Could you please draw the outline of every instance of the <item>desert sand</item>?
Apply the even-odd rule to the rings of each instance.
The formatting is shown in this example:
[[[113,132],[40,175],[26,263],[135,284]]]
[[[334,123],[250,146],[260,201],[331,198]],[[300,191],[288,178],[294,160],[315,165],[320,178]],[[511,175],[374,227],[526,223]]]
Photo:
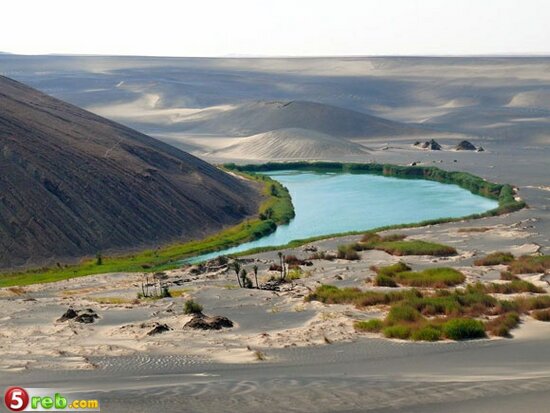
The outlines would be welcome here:
[[[350,306],[304,302],[304,295],[321,282],[341,286],[364,286],[373,265],[397,262],[397,258],[378,251],[361,252],[361,261],[314,261],[310,275],[277,292],[239,289],[232,271],[190,275],[190,267],[167,272],[173,291],[182,291],[179,298],[134,302],[143,274],[109,274],[0,292],[0,383],[41,387],[58,387],[98,397],[106,411],[221,411],[460,412],[488,412],[545,411],[550,403],[550,324],[526,318],[510,339],[495,338],[463,342],[411,343],[353,331],[352,323],[359,311]],[[112,118],[192,151],[211,162],[251,160],[246,151],[223,153],[223,148],[237,148],[258,131],[231,133],[182,128],[183,119],[224,117],[237,107],[259,101],[310,101],[366,113],[401,124],[411,123],[416,133],[378,136],[330,136],[368,148],[368,152],[358,155],[313,152],[320,159],[430,164],[444,169],[468,171],[492,181],[513,183],[530,208],[499,217],[397,231],[414,238],[436,241],[454,246],[460,254],[452,258],[407,257],[406,262],[417,269],[441,264],[462,270],[469,281],[496,281],[501,268],[472,267],[473,258],[501,249],[518,255],[550,252],[549,163],[550,112],[544,102],[550,78],[549,58],[184,59],[0,56],[0,72],[97,112],[121,104],[134,105],[111,112]],[[202,303],[206,314],[228,316],[235,324],[234,328],[203,332],[183,328],[189,317],[182,313],[183,302],[190,297]],[[95,310],[100,317],[94,324],[59,323],[55,320],[69,307]],[[260,267],[260,279],[267,279],[269,263],[277,260],[276,251],[248,257]],[[347,237],[314,242],[317,249],[330,251],[357,238]],[[443,151],[426,151],[413,147],[414,141],[430,137],[442,143]],[[484,147],[485,152],[456,151],[452,149],[462,138]],[[547,275],[535,274],[521,277],[548,290]],[[146,336],[155,323],[165,323],[174,330],[153,336]],[[464,233],[458,228],[487,227],[486,232]],[[305,246],[284,253],[306,257]],[[66,82],[62,71],[72,70],[73,82]],[[383,308],[361,316],[380,317]],[[255,153],[252,158],[261,159],[272,154]],[[46,66],[49,76],[38,75]],[[139,104],[141,116],[133,114]],[[170,68],[172,77],[162,76]]]

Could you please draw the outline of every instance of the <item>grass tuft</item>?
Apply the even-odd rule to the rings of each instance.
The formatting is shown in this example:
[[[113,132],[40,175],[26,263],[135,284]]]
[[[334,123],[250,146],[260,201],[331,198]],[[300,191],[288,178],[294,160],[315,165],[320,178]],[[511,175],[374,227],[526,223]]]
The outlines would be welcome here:
[[[482,258],[477,259],[474,261],[474,265],[479,266],[490,266],[503,264],[507,264],[513,261],[515,257],[511,253],[507,252],[502,252],[498,251],[500,252],[495,252],[488,255]]]
[[[550,309],[543,309],[545,310],[540,310],[534,311],[531,313],[532,317],[539,321],[550,322]]]
[[[491,334],[495,336],[506,337],[510,337],[510,331],[518,326],[520,322],[520,315],[516,312],[511,312],[499,316],[485,323],[485,329]]]
[[[481,321],[473,319],[463,318],[456,318],[448,321],[443,324],[443,332],[446,337],[453,340],[466,340],[486,337],[484,325]]]
[[[385,327],[382,331],[383,333],[386,338],[395,338],[404,340],[408,339],[411,335],[411,328],[407,326],[403,325],[393,325],[395,326],[391,326]]]
[[[370,332],[380,332],[384,325],[385,324],[381,321],[383,320],[375,319],[370,319],[372,320],[367,320],[357,321],[354,323],[354,327],[357,331]]]

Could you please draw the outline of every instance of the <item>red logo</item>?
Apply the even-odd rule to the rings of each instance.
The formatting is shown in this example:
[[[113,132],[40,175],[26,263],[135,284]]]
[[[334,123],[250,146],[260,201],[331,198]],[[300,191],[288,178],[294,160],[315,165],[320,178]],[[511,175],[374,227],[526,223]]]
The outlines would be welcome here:
[[[11,387],[6,390],[4,398],[4,402],[7,408],[11,411],[17,412],[22,411],[26,408],[29,402],[29,396],[26,390],[20,387]]]

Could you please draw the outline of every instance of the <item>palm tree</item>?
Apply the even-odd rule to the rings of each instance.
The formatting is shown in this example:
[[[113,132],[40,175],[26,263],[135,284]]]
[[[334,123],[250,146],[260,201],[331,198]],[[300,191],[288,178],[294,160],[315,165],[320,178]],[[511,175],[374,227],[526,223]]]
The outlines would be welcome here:
[[[239,261],[237,260],[235,260],[232,264],[231,266],[234,271],[235,271],[239,285],[239,287],[243,288],[242,287],[242,285],[240,277],[241,265]]]
[[[258,267],[259,266],[255,265],[253,267],[254,277],[255,275],[256,288],[259,289],[258,279],[257,274],[258,276]]]
[[[281,270],[280,269],[281,275],[281,280],[284,279],[283,270],[284,263],[282,251],[281,253],[279,250],[278,254],[280,262],[280,266]]]

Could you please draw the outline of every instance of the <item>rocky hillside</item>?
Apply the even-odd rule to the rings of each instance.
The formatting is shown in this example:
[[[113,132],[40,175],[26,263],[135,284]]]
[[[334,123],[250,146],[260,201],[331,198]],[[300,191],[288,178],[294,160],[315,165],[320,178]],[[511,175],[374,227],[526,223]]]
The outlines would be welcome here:
[[[193,156],[138,132],[51,97],[10,79],[0,76],[0,269],[54,261],[93,254],[99,251],[123,250],[146,246],[156,246],[169,241],[194,239],[236,223],[257,210],[259,195],[248,183],[225,173]]]

